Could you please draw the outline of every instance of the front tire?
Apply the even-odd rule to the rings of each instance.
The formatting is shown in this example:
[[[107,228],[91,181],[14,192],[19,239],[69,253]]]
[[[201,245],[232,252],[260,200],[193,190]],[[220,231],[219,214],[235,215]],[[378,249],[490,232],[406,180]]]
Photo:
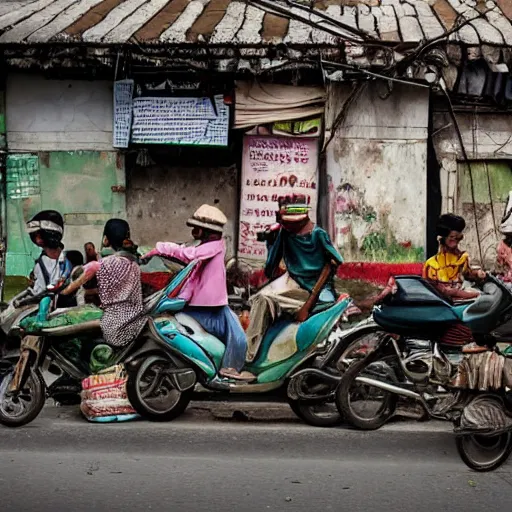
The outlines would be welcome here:
[[[333,402],[328,402],[316,404],[308,404],[303,401],[289,400],[289,404],[293,412],[304,422],[309,425],[317,427],[328,428],[341,425],[344,421]]]
[[[174,366],[171,360],[157,355],[146,358],[136,371],[128,377],[127,386],[127,396],[132,406],[140,416],[151,421],[162,422],[174,420],[185,411],[192,398],[193,388],[182,392],[175,387],[170,378],[161,375],[162,370]]]
[[[40,413],[44,406],[46,397],[45,382],[39,370],[30,368],[30,373],[23,389],[16,397],[12,397],[6,396],[7,389],[13,377],[14,372],[7,374],[2,381],[0,385],[0,424],[11,428],[20,427],[32,422]]]
[[[495,436],[484,436],[473,434],[460,435],[456,437],[456,446],[459,454],[464,463],[471,469],[480,472],[487,472],[495,470],[505,463],[509,457],[512,451],[512,432],[506,432]]]
[[[356,379],[373,361],[364,360],[352,364],[343,376],[342,380],[336,392],[336,402],[340,415],[344,417],[348,424],[362,430],[375,430],[381,427],[394,415],[398,399],[396,395],[378,388],[371,388],[379,396],[380,404],[377,411],[367,416],[363,416],[361,412],[354,408],[353,397],[362,396],[365,402],[377,402],[376,397],[372,395],[365,389],[370,386],[357,383]]]

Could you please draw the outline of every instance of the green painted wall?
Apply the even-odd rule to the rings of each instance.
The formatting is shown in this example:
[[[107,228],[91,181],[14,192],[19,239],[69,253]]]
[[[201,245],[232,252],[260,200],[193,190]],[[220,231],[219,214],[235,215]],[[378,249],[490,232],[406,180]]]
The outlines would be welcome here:
[[[77,152],[58,152],[38,153],[40,193],[29,197],[7,200],[7,275],[28,275],[32,269],[34,260],[40,252],[31,242],[25,231],[25,222],[33,215],[43,209],[56,209],[64,215],[66,223],[64,241],[67,249],[83,250],[83,244],[90,241],[100,245],[103,225],[111,217],[125,217],[125,193],[112,192],[111,186],[125,186],[123,160],[114,152],[75,151]]]

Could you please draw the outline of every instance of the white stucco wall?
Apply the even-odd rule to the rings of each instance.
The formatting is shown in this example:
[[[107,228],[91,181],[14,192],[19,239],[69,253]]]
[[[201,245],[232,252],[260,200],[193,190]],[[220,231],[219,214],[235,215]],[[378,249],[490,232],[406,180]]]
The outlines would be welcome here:
[[[112,151],[112,112],[113,108],[112,83],[105,81],[47,80],[43,77],[29,74],[9,74],[6,89],[6,112],[8,145],[10,151],[68,151],[81,150]]]
[[[426,175],[429,94],[428,90],[395,84],[393,92],[387,99],[381,99],[382,87],[370,82],[359,98],[351,107],[326,152],[329,193],[329,232],[347,261],[400,259],[391,248],[398,246],[416,248],[418,254],[425,247],[426,239],[427,186]],[[327,139],[333,122],[343,102],[350,93],[350,85],[330,86],[326,119]],[[376,250],[367,250],[370,245]]]

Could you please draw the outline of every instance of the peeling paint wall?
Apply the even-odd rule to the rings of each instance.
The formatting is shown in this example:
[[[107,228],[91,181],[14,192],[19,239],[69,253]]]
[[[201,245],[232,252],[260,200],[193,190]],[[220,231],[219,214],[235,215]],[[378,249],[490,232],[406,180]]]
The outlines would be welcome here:
[[[127,164],[127,213],[131,228],[133,238],[139,245],[152,246],[158,241],[168,241],[183,242],[191,240],[191,228],[186,226],[186,221],[198,207],[205,203],[217,206],[224,212],[229,221],[225,230],[226,242],[229,256],[234,254],[238,213],[238,169],[235,163],[230,165],[226,162],[215,162],[215,150],[209,150],[213,156],[210,165],[193,161],[187,148],[180,152],[181,157],[161,156],[157,163],[143,168],[134,162]],[[195,152],[202,152],[202,148],[195,148]],[[177,150],[171,150],[172,155],[176,155]]]
[[[32,243],[25,230],[25,222],[33,215],[43,209],[56,209],[65,217],[65,235],[63,241],[67,250],[73,249],[82,251],[85,243],[91,241],[98,247],[101,243],[103,228],[106,221],[113,217],[125,216],[124,196],[111,191],[112,186],[124,184],[124,173],[119,173],[115,152],[93,152],[77,151],[75,152],[60,152],[38,153],[40,180],[40,194],[18,199],[7,199],[8,256],[7,254],[7,275],[28,275],[32,268],[34,258],[41,252]]]
[[[380,97],[384,92],[378,83],[369,83],[361,95],[351,106],[345,119],[327,149],[328,227],[335,243],[347,261],[418,261],[423,259],[426,240],[427,187],[426,176],[429,95],[427,90],[395,84],[393,91],[385,100]],[[349,85],[330,85],[326,117],[327,139],[330,135],[329,131],[351,89]]]
[[[512,172],[511,168],[512,160],[512,115],[496,113],[457,113],[456,117],[468,157],[472,161],[471,168],[474,182],[477,219],[481,246],[485,267],[490,269],[494,266],[497,244],[501,237],[497,231],[504,210],[506,189],[512,190]],[[437,158],[441,166],[442,212],[452,211],[465,216],[467,226],[464,247],[470,254],[474,262],[480,263],[478,240],[476,235],[474,211],[469,185],[469,171],[464,163],[458,139],[449,113],[441,111],[439,106],[439,110],[434,115],[433,137]],[[491,206],[491,198],[494,208],[494,218]]]

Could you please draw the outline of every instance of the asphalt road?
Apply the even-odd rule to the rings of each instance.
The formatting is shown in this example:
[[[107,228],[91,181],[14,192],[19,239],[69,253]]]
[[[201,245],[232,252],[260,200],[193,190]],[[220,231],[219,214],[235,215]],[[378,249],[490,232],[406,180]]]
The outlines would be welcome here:
[[[429,512],[436,511],[464,512],[509,510],[512,505],[512,473],[509,464],[493,474],[479,474],[469,471],[458,458],[449,425],[434,423],[397,423],[377,432],[364,433],[343,429],[317,429],[293,422],[245,422],[216,420],[198,412],[168,424],[151,424],[144,422],[106,425],[88,424],[69,409],[49,409],[31,425],[17,430],[0,428],[0,508],[1,512],[22,511],[180,511],[209,512],[222,510],[259,511],[341,511],[360,512],[372,510]]]

